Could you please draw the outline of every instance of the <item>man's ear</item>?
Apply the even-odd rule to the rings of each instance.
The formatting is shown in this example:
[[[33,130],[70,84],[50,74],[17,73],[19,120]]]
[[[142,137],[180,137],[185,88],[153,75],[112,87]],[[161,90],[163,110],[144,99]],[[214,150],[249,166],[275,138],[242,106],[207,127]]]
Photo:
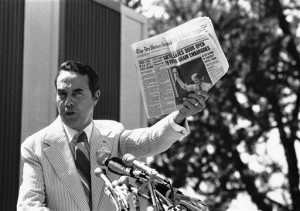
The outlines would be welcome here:
[[[100,90],[97,90],[94,95],[93,97],[94,103],[94,107],[96,105],[99,99],[101,94]]]

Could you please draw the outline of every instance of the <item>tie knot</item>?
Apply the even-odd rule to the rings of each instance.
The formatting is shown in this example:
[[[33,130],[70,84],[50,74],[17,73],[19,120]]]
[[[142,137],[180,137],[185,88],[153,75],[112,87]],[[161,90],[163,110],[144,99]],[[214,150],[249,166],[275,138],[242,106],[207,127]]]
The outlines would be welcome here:
[[[87,144],[87,136],[85,132],[84,131],[80,131],[82,132],[79,132],[79,135],[77,139],[77,143],[84,142],[82,143],[86,142]]]

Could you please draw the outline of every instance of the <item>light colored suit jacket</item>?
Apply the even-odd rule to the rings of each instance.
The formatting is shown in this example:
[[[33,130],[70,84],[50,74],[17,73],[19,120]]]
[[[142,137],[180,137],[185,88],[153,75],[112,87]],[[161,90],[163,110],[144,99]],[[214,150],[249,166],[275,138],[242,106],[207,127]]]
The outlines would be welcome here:
[[[23,181],[20,187],[17,206],[18,210],[31,210],[31,207],[47,207],[51,210],[90,210],[84,192],[74,161],[64,129],[59,116],[52,124],[29,137],[24,141],[21,147],[21,155],[23,163]],[[125,130],[123,125],[115,121],[103,120],[94,120],[94,124],[90,142],[90,148],[92,203],[92,210],[101,210],[106,211],[115,210],[114,206],[104,192],[105,186],[103,180],[95,176],[93,172],[98,166],[96,160],[96,151],[103,146],[111,150],[111,157],[121,157],[128,152],[138,157],[144,157],[156,154],[166,150],[177,140],[181,138],[184,134],[185,128],[180,132],[175,131],[171,124],[173,116],[171,114],[153,126],[149,128],[130,130]],[[119,176],[107,171],[107,175],[111,181],[119,178]]]

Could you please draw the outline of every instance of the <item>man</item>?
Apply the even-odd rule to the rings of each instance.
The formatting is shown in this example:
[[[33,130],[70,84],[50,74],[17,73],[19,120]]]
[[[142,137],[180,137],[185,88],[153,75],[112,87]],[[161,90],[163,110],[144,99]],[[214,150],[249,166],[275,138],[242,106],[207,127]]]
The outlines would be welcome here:
[[[111,151],[111,157],[122,157],[125,153],[130,153],[139,158],[156,154],[166,150],[177,140],[187,133],[184,126],[185,118],[203,110],[205,106],[206,93],[199,95],[194,93],[184,101],[185,108],[171,114],[150,128],[143,128],[132,130],[126,130],[121,123],[108,120],[93,120],[93,111],[100,96],[100,88],[98,76],[91,67],[77,62],[67,61],[61,65],[55,80],[56,92],[56,101],[59,115],[53,123],[29,137],[24,141],[21,147],[21,154],[24,165],[23,170],[23,181],[20,187],[17,208],[21,210],[31,210],[33,206],[41,210],[49,208],[51,210],[114,210],[114,207],[104,192],[104,182],[92,173],[98,167],[96,155],[97,150],[104,147]],[[89,166],[89,179],[85,180],[82,171],[78,169],[79,144],[81,144],[83,154],[88,156],[89,164],[83,167]],[[107,176],[112,180],[118,179],[118,175],[108,172]],[[81,134],[85,134],[87,141],[78,141]]]
[[[192,84],[188,84],[182,81],[178,75],[178,72],[176,68],[173,68],[172,70],[175,80],[179,85],[182,89],[189,93],[190,92],[194,92],[198,93],[199,91],[201,94],[201,90],[205,90],[202,88],[206,88],[208,83],[207,83],[203,82],[203,76],[201,81],[198,73],[195,73],[191,75],[191,79],[193,82]],[[204,83],[204,87],[202,84]],[[209,85],[211,85],[210,83]]]

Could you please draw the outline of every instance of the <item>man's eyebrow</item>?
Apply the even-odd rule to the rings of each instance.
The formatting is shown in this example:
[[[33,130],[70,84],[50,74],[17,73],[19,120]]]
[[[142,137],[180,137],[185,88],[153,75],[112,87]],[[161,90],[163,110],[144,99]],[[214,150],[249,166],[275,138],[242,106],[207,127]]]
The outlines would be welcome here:
[[[85,91],[83,89],[79,88],[75,89],[74,88],[73,92],[80,92]]]

